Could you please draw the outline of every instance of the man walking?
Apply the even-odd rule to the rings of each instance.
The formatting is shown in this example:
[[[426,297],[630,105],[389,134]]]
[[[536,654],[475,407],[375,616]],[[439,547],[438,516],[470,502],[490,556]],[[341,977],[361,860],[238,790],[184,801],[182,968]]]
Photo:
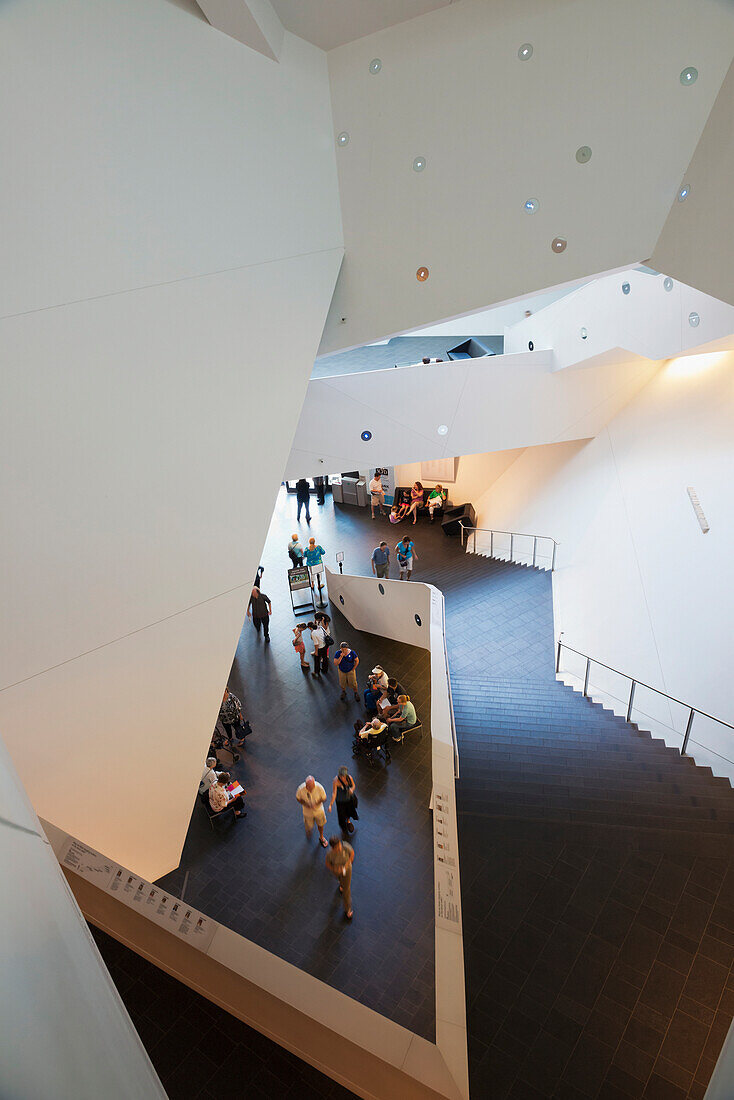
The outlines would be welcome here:
[[[351,901],[351,887],[352,867],[354,860],[354,850],[351,845],[335,835],[329,838],[329,850],[326,856],[326,867],[334,876],[338,882],[346,919],[351,920],[353,916],[353,911]]]
[[[240,748],[244,746],[244,724],[241,701],[225,687],[222,703],[220,707],[219,719],[226,732],[228,740],[224,742],[226,748]]]
[[[351,649],[346,642],[341,642],[339,650],[334,658],[334,662],[337,666],[341,691],[340,699],[345,700],[347,688],[353,690],[355,699],[359,701],[360,697],[358,690],[356,671],[359,664],[359,658],[355,651]]]
[[[417,559],[412,539],[406,535],[396,546],[396,551],[400,573],[400,579],[409,581],[413,569],[414,563]]]
[[[297,514],[297,522],[300,522],[301,509],[305,506],[306,520],[309,525],[311,520],[310,513],[310,489],[307,478],[300,478],[296,484]]]
[[[269,618],[272,613],[271,601],[267,595],[263,594],[258,587],[253,587],[247,610],[247,618],[252,618],[255,627],[259,635],[261,626],[263,626],[265,642],[270,643],[269,626]]]
[[[327,847],[327,842],[324,836],[323,829],[326,822],[324,807],[327,797],[325,790],[322,785],[315,780],[313,776],[309,775],[304,782],[297,788],[296,797],[302,808],[306,837],[310,840],[314,823],[317,825],[321,847]]]
[[[390,553],[388,545],[384,540],[373,550],[371,562],[373,575],[379,578],[389,578]]]
[[[323,506],[325,502],[326,475],[316,475],[313,479],[317,494],[317,504]]]

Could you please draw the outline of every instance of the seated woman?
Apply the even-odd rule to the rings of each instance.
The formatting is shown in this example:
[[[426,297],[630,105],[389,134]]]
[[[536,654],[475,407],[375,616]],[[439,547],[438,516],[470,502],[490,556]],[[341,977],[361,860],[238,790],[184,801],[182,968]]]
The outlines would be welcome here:
[[[402,740],[402,734],[417,723],[417,717],[414,705],[410,700],[409,696],[403,694],[398,696],[397,707],[392,709],[397,712],[384,718],[389,727],[394,740],[398,741]]]
[[[434,512],[442,508],[447,496],[446,490],[438,483],[430,493],[427,501],[430,517],[430,522],[434,523]]]
[[[410,504],[407,515],[413,515],[413,524],[417,523],[417,510],[423,503],[423,498],[424,490],[421,482],[416,481],[411,489],[411,497]]]
[[[237,818],[248,816],[244,810],[243,796],[239,795],[234,798],[226,788],[232,782],[229,772],[220,772],[217,778],[217,782],[209,788],[209,803],[213,812],[218,813],[228,808],[232,808]]]

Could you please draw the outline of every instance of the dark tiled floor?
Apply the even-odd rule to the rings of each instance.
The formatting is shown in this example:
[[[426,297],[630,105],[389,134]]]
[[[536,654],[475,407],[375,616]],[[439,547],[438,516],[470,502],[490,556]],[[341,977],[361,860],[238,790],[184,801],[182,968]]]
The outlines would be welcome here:
[[[270,1096],[279,1100],[300,1100],[311,1094],[327,1100],[350,1100],[354,1094],[227,1013],[91,925],[90,930],[170,1100],[219,1100],[223,1095],[250,1096]]]
[[[341,703],[334,669],[323,684],[303,675],[291,644],[293,623],[310,616],[293,616],[287,588],[285,546],[294,527],[295,499],[282,493],[262,560],[266,569],[261,586],[273,601],[272,642],[268,648],[247,622],[239,644],[229,684],[242,700],[253,731],[241,760],[233,769],[247,790],[248,817],[223,837],[213,834],[202,806],[195,805],[180,867],[160,883],[230,928],[431,1041],[435,1034],[432,822],[428,807],[431,787],[430,693],[428,652],[354,631],[336,609],[331,608],[333,637],[348,639],[360,656],[359,681],[362,688],[366,672],[379,662],[405,686],[424,724],[423,733],[392,747],[392,764],[374,770],[351,756],[352,724],[364,711],[353,699]],[[358,785],[360,820],[352,840],[356,853],[353,881],[354,921],[346,924],[315,833],[308,845],[294,791],[310,771],[331,794],[331,782],[340,764],[348,764]],[[331,497],[313,527],[332,564],[336,533]],[[326,834],[338,831],[335,809],[328,819]]]

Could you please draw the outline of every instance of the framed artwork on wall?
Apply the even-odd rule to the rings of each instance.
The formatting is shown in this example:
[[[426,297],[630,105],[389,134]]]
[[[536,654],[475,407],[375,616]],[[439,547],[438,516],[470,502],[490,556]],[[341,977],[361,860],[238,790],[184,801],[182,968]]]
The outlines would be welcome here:
[[[427,461],[421,463],[421,480],[424,482],[436,482],[442,484],[455,482],[458,468],[458,458],[454,457],[439,459]]]

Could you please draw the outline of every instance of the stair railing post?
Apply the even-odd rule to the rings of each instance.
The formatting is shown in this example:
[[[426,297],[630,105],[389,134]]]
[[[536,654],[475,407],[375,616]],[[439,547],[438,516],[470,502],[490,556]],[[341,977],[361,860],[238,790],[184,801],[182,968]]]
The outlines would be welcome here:
[[[463,549],[464,543],[464,537],[465,527],[463,521],[460,521],[460,531],[461,545]]]
[[[630,722],[633,708],[634,694],[635,696],[636,681],[633,680],[631,686],[627,710],[626,719],[627,722]]]
[[[686,755],[686,752],[689,739],[693,722],[695,712],[693,708],[691,708],[689,714],[684,738],[681,750],[681,755]]]
[[[513,548],[514,542],[514,533],[511,533],[510,550],[510,561],[512,561],[514,556]]]
[[[494,531],[490,529],[490,558],[494,557],[493,552],[493,539]]]
[[[554,571],[555,567],[556,551],[556,543],[554,539],[553,544],[551,571]]]
[[[586,697],[588,696],[588,686],[589,680],[591,659],[587,656],[583,692],[583,696]]]
[[[477,530],[475,529],[473,533],[473,553],[476,554],[476,546]]]
[[[556,669],[556,673],[559,673],[560,669],[561,657],[562,644],[560,640],[558,642],[557,650]]]
[[[538,536],[534,536],[533,549],[533,560],[532,564],[534,568],[536,565],[537,537]]]

